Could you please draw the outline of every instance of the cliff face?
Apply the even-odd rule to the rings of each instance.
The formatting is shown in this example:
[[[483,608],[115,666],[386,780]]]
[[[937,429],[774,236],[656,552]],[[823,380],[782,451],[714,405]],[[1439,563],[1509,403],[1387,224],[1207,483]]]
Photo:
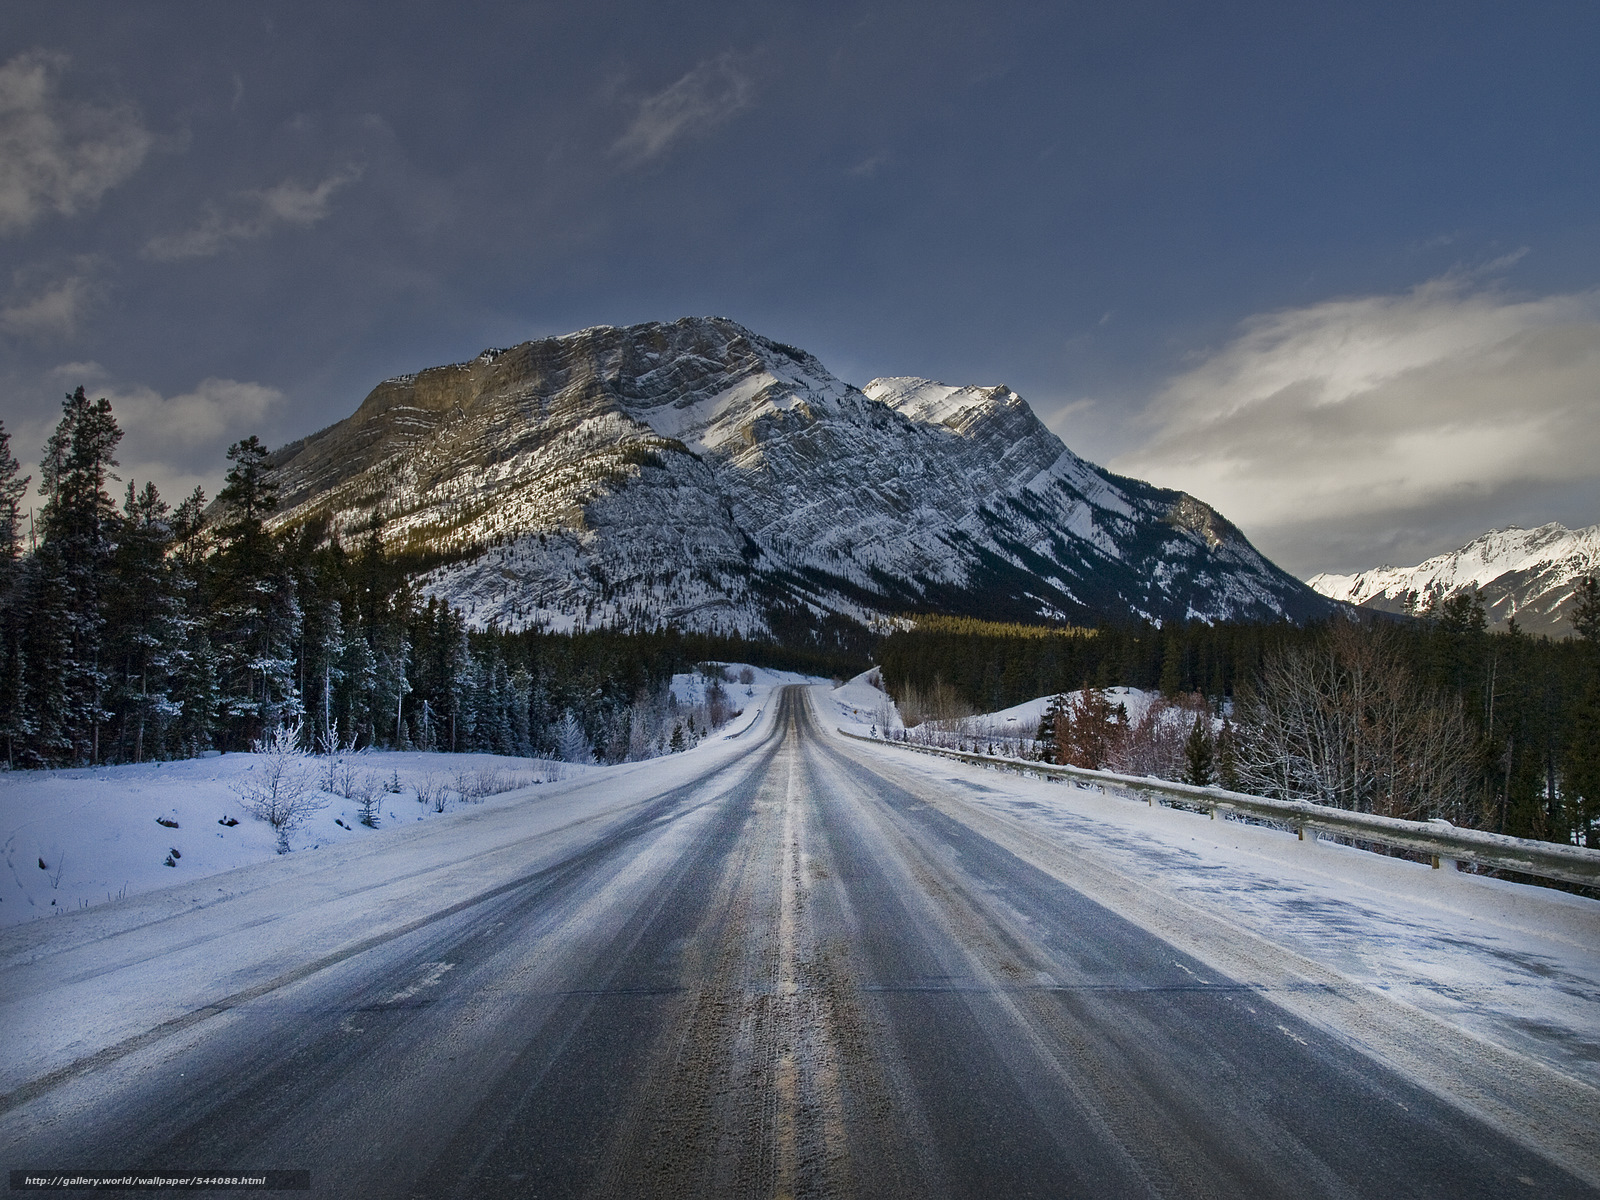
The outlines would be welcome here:
[[[859,390],[834,379],[816,358],[715,317],[621,328],[603,327],[525,344],[379,384],[351,417],[273,455],[285,523],[323,513],[344,531],[378,526],[388,544],[446,558],[418,580],[425,592],[450,600],[481,626],[676,626],[764,634],[777,626],[837,616],[864,623],[913,609],[1012,619],[1315,617],[1333,606],[1262,558],[1229,522],[1192,497],[1112,475],[1072,454],[1008,388],[958,388],[918,379],[880,379]]]

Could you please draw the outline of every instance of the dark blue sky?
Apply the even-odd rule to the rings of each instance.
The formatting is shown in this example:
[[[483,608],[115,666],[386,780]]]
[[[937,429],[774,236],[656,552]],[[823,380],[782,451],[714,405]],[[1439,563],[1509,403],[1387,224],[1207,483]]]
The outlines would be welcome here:
[[[1600,521],[1600,216],[1600,6],[1585,4],[882,4],[370,5],[13,3],[0,29],[0,401],[19,458],[35,461],[63,390],[80,382],[112,398],[129,429],[125,466],[176,488],[220,478],[221,447],[250,431],[279,443],[345,416],[381,377],[588,325],[717,313],[814,352],[851,383],[894,373],[1015,387],[1080,454],[1210,499],[1290,570],[1350,569],[1444,550],[1491,524]]]

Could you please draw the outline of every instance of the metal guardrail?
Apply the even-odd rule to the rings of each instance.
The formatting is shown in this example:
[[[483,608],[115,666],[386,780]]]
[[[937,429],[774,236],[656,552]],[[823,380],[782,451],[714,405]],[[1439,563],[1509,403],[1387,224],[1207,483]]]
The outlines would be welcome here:
[[[1455,861],[1588,886],[1600,886],[1600,850],[1515,837],[1453,826],[1443,820],[1419,822],[1349,811],[1304,801],[1275,800],[1225,790],[1068,766],[1061,766],[862,736],[839,729],[841,735],[856,740],[1002,768],[1056,780],[1072,780],[1116,789],[1146,798],[1151,803],[1177,804],[1210,812],[1227,811],[1292,826],[1303,840],[1307,829],[1430,854],[1435,869]]]

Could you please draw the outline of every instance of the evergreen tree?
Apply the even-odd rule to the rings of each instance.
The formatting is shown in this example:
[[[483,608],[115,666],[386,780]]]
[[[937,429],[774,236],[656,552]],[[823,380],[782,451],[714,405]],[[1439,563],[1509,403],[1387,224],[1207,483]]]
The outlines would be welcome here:
[[[177,599],[176,636],[171,655],[171,699],[180,709],[172,727],[173,754],[190,757],[213,747],[221,699],[218,658],[212,644],[210,611],[206,608],[207,552],[209,539],[205,526],[206,496],[198,485],[172,513],[169,585]]]
[[[33,725],[30,754],[39,763],[98,762],[101,727],[111,714],[105,707],[104,624],[102,591],[118,532],[118,514],[106,487],[121,434],[106,399],[90,402],[81,386],[65,399],[62,418],[47,444],[40,474],[46,500],[40,515],[41,544],[29,561],[24,659],[24,703]]]
[[[1591,575],[1580,582],[1573,619],[1581,653],[1573,689],[1574,695],[1562,766],[1562,783],[1568,807],[1567,827],[1580,844],[1600,849],[1600,581]]]
[[[1065,694],[1057,693],[1048,702],[1036,733],[1036,756],[1038,761],[1050,764],[1058,764],[1063,761],[1060,757],[1060,732],[1068,720],[1069,700]]]
[[[295,670],[295,646],[300,634],[301,614],[293,581],[264,522],[277,505],[276,485],[269,478],[268,453],[257,437],[253,436],[231,445],[226,456],[233,463],[218,498],[224,518],[216,530],[222,546],[212,558],[209,577],[222,697],[222,713],[228,734],[236,745],[253,743],[263,730],[299,716],[301,709]]]
[[[1216,740],[1216,783],[1225,790],[1239,791],[1237,735],[1229,719],[1225,716]]]
[[[108,620],[106,640],[111,673],[109,695],[117,726],[117,758],[141,762],[149,757],[165,757],[165,729],[181,711],[181,705],[169,694],[178,640],[187,632],[181,617],[181,599],[171,580],[172,568],[166,557],[171,540],[169,509],[151,482],[138,494],[129,480],[123,511],[122,536],[114,554],[106,590]]]
[[[1208,717],[1198,714],[1184,745],[1185,763],[1184,782],[1201,787],[1210,786],[1215,780],[1215,745]]]
[[[21,476],[19,463],[10,450],[9,435],[0,421],[0,737],[4,742],[7,766],[15,766],[19,741],[27,735],[28,727],[23,718],[23,634],[21,576],[21,502],[32,476]]]

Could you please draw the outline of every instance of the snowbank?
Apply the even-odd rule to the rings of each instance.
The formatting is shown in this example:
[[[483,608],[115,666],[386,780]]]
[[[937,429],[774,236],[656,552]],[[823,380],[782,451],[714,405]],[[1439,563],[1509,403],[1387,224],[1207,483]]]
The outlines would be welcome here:
[[[882,689],[880,670],[874,667],[833,688],[816,687],[812,693],[825,719],[851,732],[866,734],[875,728],[880,735],[885,728],[894,729],[904,728],[903,723],[891,699]]]
[[[273,829],[250,813],[235,788],[258,763],[257,755],[241,753],[168,763],[0,773],[0,847],[5,869],[0,881],[0,927],[95,906],[278,857]],[[619,769],[495,755],[381,751],[358,754],[351,759],[357,777],[377,788],[376,829],[362,825],[358,801],[323,792],[325,805],[289,838],[295,854],[377,838],[479,805],[523,804],[555,782]],[[744,711],[704,741],[698,749],[741,736],[761,717],[773,689],[791,683],[816,683],[815,678],[751,667],[752,682],[724,684],[734,707]],[[699,674],[674,676],[673,690],[681,702],[700,703],[707,680]],[[322,759],[308,758],[304,766],[321,782]],[[727,664],[736,680],[745,664]],[[443,792],[443,813],[433,798]]]

